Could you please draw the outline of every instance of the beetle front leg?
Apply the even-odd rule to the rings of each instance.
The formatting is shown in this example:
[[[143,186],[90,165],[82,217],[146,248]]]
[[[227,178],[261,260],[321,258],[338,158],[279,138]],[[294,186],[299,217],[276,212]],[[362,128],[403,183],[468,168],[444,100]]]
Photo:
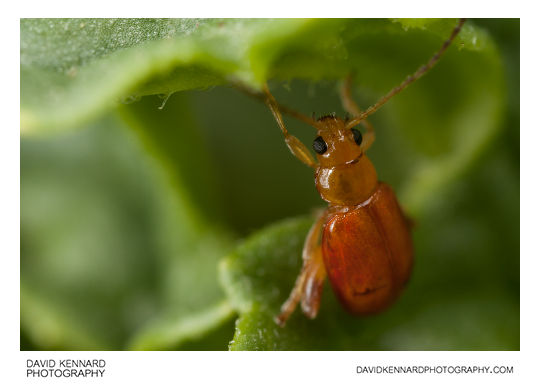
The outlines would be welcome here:
[[[323,261],[320,243],[320,237],[327,215],[325,210],[312,226],[306,238],[303,250],[303,266],[287,301],[282,305],[280,314],[274,319],[279,326],[284,326],[286,322],[300,301],[302,302],[302,309],[305,315],[311,318],[316,317],[319,309],[323,285],[326,277],[326,272]]]
[[[317,164],[309,151],[302,142],[294,136],[290,134],[284,124],[283,119],[278,104],[275,99],[269,91],[266,84],[263,89],[266,96],[266,103],[270,109],[284,136],[287,145],[292,154],[305,164],[312,168],[316,168]]]

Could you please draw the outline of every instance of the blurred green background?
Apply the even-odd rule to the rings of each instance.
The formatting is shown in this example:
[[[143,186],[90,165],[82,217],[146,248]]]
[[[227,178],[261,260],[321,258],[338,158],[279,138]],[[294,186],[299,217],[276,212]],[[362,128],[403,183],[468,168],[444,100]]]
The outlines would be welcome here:
[[[416,265],[409,287],[395,306],[379,316],[357,319],[343,312],[327,286],[320,317],[310,322],[297,312],[284,330],[274,326],[272,317],[288,294],[300,267],[301,247],[315,208],[324,206],[313,184],[313,172],[291,156],[267,107],[229,86],[232,79],[257,87],[268,78],[276,99],[307,114],[343,113],[338,96],[338,82],[351,72],[355,75],[354,98],[366,107],[428,59],[455,26],[455,19],[431,20],[153,20],[23,19],[21,31],[21,349],[162,349],[211,350],[246,349],[519,350],[519,20],[472,20],[434,70],[389,103],[371,118],[378,137],[369,154],[382,180],[391,184],[416,224],[414,235]],[[315,135],[311,128],[286,117],[290,130],[309,146]]]

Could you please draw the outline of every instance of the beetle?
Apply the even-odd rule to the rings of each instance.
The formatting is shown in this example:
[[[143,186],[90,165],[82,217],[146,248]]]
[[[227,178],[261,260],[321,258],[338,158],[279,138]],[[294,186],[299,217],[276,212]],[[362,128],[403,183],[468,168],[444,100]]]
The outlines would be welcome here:
[[[335,294],[345,309],[355,315],[365,315],[380,312],[392,304],[403,290],[411,274],[413,263],[413,247],[411,235],[411,222],[404,214],[391,187],[387,184],[378,180],[375,168],[365,153],[375,141],[375,133],[367,118],[393,97],[422,76],[434,66],[461,30],[466,19],[460,19],[449,37],[427,63],[363,112],[351,98],[351,76],[343,83],[340,94],[343,107],[353,117],[342,119],[333,114],[314,119],[278,104],[266,85],[261,94],[251,94],[264,100],[271,111],[291,152],[301,161],[315,170],[315,184],[323,200],[328,201],[328,208],[321,213],[309,231],[302,250],[303,266],[290,295],[275,318],[277,324],[283,327],[299,303],[305,316],[314,319],[319,311],[324,280],[328,277]],[[290,134],[284,124],[281,111],[315,127],[318,133],[312,145],[318,161],[315,161],[306,147],[294,136]],[[364,136],[356,127],[361,124],[366,129]]]

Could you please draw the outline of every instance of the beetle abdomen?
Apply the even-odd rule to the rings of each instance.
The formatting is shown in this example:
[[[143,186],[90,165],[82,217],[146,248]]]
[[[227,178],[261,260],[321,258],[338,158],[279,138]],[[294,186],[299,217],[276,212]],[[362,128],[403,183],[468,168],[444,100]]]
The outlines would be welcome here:
[[[367,314],[381,311],[394,301],[401,291],[408,279],[412,268],[413,254],[412,242],[408,223],[401,210],[393,191],[387,184],[379,183],[375,192],[366,202],[346,212],[334,215],[326,224],[322,238],[322,251],[326,270],[333,289],[339,299],[348,311],[355,314]]]

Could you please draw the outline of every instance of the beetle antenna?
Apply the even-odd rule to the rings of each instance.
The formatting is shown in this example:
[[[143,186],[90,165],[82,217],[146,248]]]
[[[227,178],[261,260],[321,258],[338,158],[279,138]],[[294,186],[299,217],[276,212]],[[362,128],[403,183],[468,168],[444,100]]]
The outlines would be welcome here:
[[[406,77],[402,82],[402,83],[395,87],[366,110],[351,120],[347,124],[347,128],[351,128],[359,124],[363,120],[376,111],[394,96],[403,90],[412,83],[420,78],[434,66],[439,60],[442,55],[448,48],[452,42],[459,33],[467,19],[461,18],[457,25],[453,30],[449,38],[443,43],[441,47],[431,58],[428,63],[419,67],[415,73]]]
[[[316,119],[303,114],[285,106],[278,103],[274,98],[273,102],[279,109],[281,112],[286,114],[316,128],[318,127]],[[265,93],[254,90],[241,83],[235,83],[234,85],[237,89],[250,96],[258,99],[266,103],[268,98],[268,97]]]

